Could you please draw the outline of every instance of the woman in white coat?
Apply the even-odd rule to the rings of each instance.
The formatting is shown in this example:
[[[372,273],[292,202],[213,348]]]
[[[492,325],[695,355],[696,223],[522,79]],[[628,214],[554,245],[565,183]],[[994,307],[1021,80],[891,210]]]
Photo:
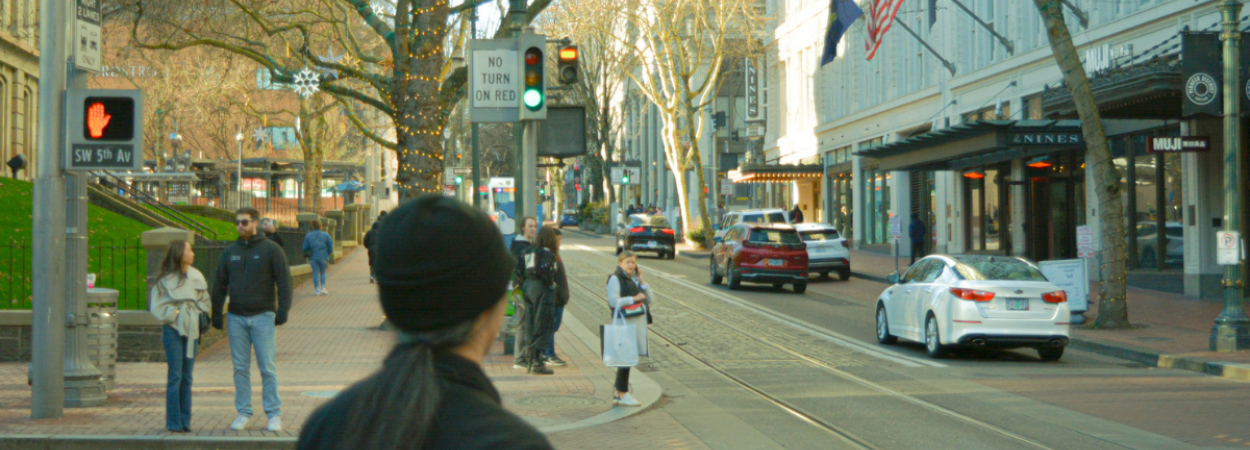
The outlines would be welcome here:
[[[617,309],[621,309],[627,324],[634,325],[637,341],[638,352],[640,356],[647,356],[647,324],[651,322],[651,315],[648,309],[653,297],[648,284],[644,281],[638,268],[636,255],[630,251],[623,251],[618,258],[618,266],[613,274],[607,278],[607,299],[614,318],[617,313]],[[640,403],[629,394],[629,381],[630,367],[619,367],[617,374],[613,401],[616,405],[627,406],[640,406]]]
[[[201,330],[206,328],[208,313],[211,306],[207,283],[202,273],[192,266],[195,256],[190,244],[181,240],[174,240],[169,246],[160,267],[160,273],[150,294],[149,308],[153,315],[164,324],[162,328],[162,339],[168,363],[168,378],[166,402],[166,429],[175,432],[190,432],[192,371]]]

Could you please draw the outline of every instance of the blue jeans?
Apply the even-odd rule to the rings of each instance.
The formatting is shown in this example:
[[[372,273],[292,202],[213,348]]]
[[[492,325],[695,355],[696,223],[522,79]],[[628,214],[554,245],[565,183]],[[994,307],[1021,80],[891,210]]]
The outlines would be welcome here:
[[[326,272],[328,265],[328,259],[310,259],[309,261],[312,271],[312,278],[315,289],[319,290],[325,288],[326,276]]]
[[[162,329],[162,340],[168,365],[168,370],[166,404],[166,429],[180,431],[189,431],[191,418],[191,399],[192,373],[195,360],[186,356],[187,337],[182,336],[172,327],[165,325]]]
[[[549,358],[552,358],[556,356],[554,341],[554,335],[561,325],[564,308],[563,306],[556,306],[554,309],[554,325],[551,329],[551,334],[548,347],[544,352],[545,356]]]
[[[244,316],[228,313],[228,335],[234,371],[235,397],[235,405],[239,415],[249,417],[253,416],[250,373],[253,347],[255,349],[256,359],[262,376],[263,404],[267,418],[281,417],[281,401],[278,391],[278,380],[275,367],[276,337],[275,312],[267,312],[252,316]]]

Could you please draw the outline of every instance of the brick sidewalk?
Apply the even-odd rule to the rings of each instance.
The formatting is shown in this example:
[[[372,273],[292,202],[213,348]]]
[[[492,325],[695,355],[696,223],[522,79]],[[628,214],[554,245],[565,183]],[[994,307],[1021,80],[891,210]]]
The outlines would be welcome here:
[[[368,283],[368,267],[365,252],[353,252],[329,270],[327,287],[331,295],[313,297],[309,282],[297,287],[289,322],[277,330],[277,371],[280,379],[284,432],[278,433],[263,432],[266,423],[261,402],[260,374],[253,363],[253,408],[257,411],[247,430],[238,433],[227,428],[237,415],[233,405],[232,366],[227,342],[223,340],[198,356],[194,372],[192,437],[252,437],[291,441],[310,412],[343,388],[377,370],[394,342],[394,334],[376,329],[383,319],[374,285]],[[106,407],[65,410],[63,419],[30,420],[30,390],[26,382],[27,363],[0,363],[0,426],[4,435],[111,436],[189,436],[164,430],[165,363],[118,363],[117,388],[110,391]],[[485,359],[485,370],[503,395],[505,407],[540,427],[568,426],[611,410],[611,369],[604,367],[594,352],[565,326],[557,334],[557,350],[570,364],[556,369],[554,376],[532,376],[512,367],[512,356],[502,356],[502,344],[497,342],[494,351]]]
[[[1071,331],[1075,347],[1163,367],[1175,367],[1250,380],[1240,366],[1250,364],[1250,351],[1219,353],[1208,351],[1210,331],[1223,306],[1223,302],[1190,298],[1178,294],[1128,287],[1129,318],[1134,328],[1126,330],[1102,330],[1092,328],[1091,324],[1096,314],[1098,283],[1094,281],[1091,285],[1090,311],[1084,315],[1091,320],[1084,326],[1074,326]],[[884,278],[895,270],[893,256],[855,250],[851,250],[852,267],[856,276],[884,282]],[[900,259],[900,273],[907,270],[909,259]]]

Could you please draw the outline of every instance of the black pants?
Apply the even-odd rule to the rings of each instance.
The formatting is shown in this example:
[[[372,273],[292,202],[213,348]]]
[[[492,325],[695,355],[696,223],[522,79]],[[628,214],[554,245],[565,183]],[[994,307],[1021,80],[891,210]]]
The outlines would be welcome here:
[[[615,382],[615,389],[620,392],[629,392],[629,383],[630,367],[622,367],[618,369]]]
[[[924,242],[922,241],[917,242],[913,241],[911,245],[911,263],[914,264],[917,259],[924,257]]]
[[[543,353],[548,347],[553,334],[554,322],[554,305],[555,291],[537,280],[526,280],[523,291],[527,311],[523,319],[525,340],[522,355],[522,359],[533,365],[542,364],[545,359]]]

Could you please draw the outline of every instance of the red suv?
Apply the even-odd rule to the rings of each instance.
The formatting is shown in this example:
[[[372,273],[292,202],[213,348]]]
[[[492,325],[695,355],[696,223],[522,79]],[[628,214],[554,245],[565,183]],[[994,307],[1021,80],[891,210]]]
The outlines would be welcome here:
[[[797,294],[805,292],[808,279],[808,257],[806,246],[795,229],[785,224],[741,223],[731,228],[721,237],[716,237],[711,259],[710,270],[712,284],[719,285],[724,277],[728,278],[729,289],[737,289],[743,281],[755,283],[772,284],[777,290],[790,283]]]

